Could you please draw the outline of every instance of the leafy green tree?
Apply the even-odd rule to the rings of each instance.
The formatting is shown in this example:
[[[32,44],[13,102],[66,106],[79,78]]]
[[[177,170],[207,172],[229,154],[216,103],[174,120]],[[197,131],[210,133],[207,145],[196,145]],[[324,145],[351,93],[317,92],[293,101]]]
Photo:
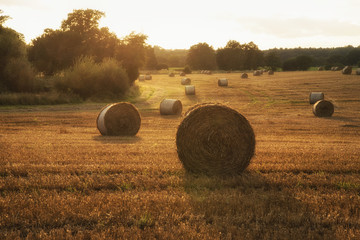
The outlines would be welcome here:
[[[3,27],[3,23],[10,17],[6,16],[0,16],[0,84],[0,92],[8,91],[21,92],[28,92],[34,90],[35,82],[35,73],[32,67],[27,58],[26,45],[23,35],[10,28]],[[2,13],[1,9],[0,13]]]
[[[264,58],[265,65],[269,67],[273,70],[275,70],[279,67],[281,67],[281,65],[280,58],[276,52],[268,52]]]
[[[360,48],[356,48],[352,50],[347,54],[346,59],[346,61],[348,65],[356,65],[360,60]]]
[[[216,59],[215,50],[210,46],[206,43],[198,43],[198,44],[191,46],[187,55],[187,59],[186,60],[187,64],[192,68],[190,69],[198,70],[203,69],[212,70],[216,69],[217,65],[216,64]]]
[[[283,63],[283,70],[286,71],[291,71],[300,70],[304,71],[308,69],[312,65],[313,61],[313,58],[309,56],[303,55],[301,56],[297,56],[299,57],[289,59]]]
[[[116,55],[116,59],[120,61],[123,65],[129,77],[130,85],[132,85],[134,81],[138,78],[139,74],[139,68],[142,67],[145,62],[145,56],[146,52],[145,47],[145,42],[148,36],[141,34],[136,34],[133,32],[125,37],[121,42],[117,49]]]
[[[154,48],[150,46],[146,46],[145,49],[145,68],[151,70],[153,70],[157,68],[158,64],[157,59],[155,55]]]
[[[242,45],[238,42],[234,40],[230,40],[224,48],[221,48],[216,51],[216,58],[219,69],[226,70],[238,70],[243,69],[245,60],[245,52]]]

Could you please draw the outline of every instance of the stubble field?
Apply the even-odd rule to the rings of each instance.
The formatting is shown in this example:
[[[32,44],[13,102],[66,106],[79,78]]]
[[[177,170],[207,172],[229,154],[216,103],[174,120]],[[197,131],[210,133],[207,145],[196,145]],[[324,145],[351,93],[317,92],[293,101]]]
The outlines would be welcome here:
[[[185,96],[180,76],[154,75],[152,80],[137,83],[143,92],[135,104],[142,117],[141,129],[135,137],[117,137],[101,136],[96,127],[96,118],[104,104],[89,103],[76,105],[0,108],[0,239],[345,239],[360,239],[360,76],[325,71],[321,72],[288,72],[256,77],[249,74],[249,79],[240,79],[240,73],[229,73],[208,75],[188,74],[196,88],[196,96]],[[256,135],[256,148],[255,155],[246,171],[240,176],[223,178],[187,175],[177,157],[175,139],[176,131],[183,117],[159,115],[159,103],[164,98],[176,98],[183,102],[183,113],[195,103],[218,102],[234,108],[248,119]],[[313,115],[308,98],[311,91],[323,91],[326,99],[334,102],[335,112],[331,118],[318,118]],[[218,77],[228,77],[229,87],[217,87]]]

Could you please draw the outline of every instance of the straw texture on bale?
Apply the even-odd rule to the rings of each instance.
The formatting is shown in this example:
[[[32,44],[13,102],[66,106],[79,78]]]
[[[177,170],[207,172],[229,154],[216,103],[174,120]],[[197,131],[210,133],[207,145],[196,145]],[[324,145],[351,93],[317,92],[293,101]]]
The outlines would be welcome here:
[[[245,79],[248,78],[248,74],[246,73],[242,73],[241,78]]]
[[[187,85],[189,86],[185,86],[185,94],[188,95],[195,95],[195,86],[193,85]]]
[[[100,112],[97,118],[97,127],[102,135],[123,136],[132,136],[136,135],[140,128],[141,120],[140,114],[135,106],[130,103],[122,102],[110,104],[104,107]]]
[[[139,77],[139,81],[144,81],[145,80],[145,76],[144,75],[140,75]]]
[[[224,105],[207,103],[196,105],[188,110],[178,128],[176,136],[177,153],[179,158],[187,172],[198,174],[215,175],[236,175],[241,173],[249,164],[255,150],[255,134],[250,124],[245,117],[235,110]]]
[[[345,66],[342,71],[342,74],[351,74],[352,72],[352,67],[350,66]]]
[[[228,79],[226,78],[222,78],[218,79],[218,86],[228,86]]]
[[[317,101],[313,106],[313,112],[315,116],[320,117],[330,117],[333,115],[334,111],[334,106],[330,101],[324,100],[319,100],[321,101]]]
[[[317,101],[325,99],[324,98],[324,93],[320,92],[311,92],[309,96],[309,103],[312,104],[316,103]]]
[[[160,104],[160,114],[163,115],[180,115],[182,112],[182,104],[180,100],[174,99],[164,99]]]
[[[253,76],[260,76],[261,75],[261,71],[260,70],[256,70],[253,72]]]
[[[182,78],[181,81],[182,86],[183,85],[187,85],[191,84],[191,79],[189,78]]]

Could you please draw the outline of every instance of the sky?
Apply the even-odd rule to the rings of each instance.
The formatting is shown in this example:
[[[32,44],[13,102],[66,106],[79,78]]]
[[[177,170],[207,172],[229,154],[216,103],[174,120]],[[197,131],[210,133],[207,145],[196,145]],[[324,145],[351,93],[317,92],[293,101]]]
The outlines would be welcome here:
[[[262,50],[277,48],[313,47],[317,48],[342,47],[350,45],[356,47],[360,45],[360,0],[251,0],[246,1],[240,0],[182,0],[178,1],[164,0],[26,0],[0,0],[0,9],[3,10],[3,14],[11,17],[4,25],[23,34],[27,43],[41,35],[46,28],[59,29],[63,20],[75,9],[93,9],[102,11],[106,14],[100,21],[100,27],[107,27],[121,39],[132,32],[144,34],[148,36],[146,43],[153,46],[159,46],[166,49],[188,49],[193,45],[205,42],[215,49],[224,47],[229,40],[235,40],[243,44],[252,41]]]

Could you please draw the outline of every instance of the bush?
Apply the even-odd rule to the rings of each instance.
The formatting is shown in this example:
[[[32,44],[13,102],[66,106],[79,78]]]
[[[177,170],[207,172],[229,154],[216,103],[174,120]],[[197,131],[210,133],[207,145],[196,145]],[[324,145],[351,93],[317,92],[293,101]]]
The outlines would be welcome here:
[[[7,63],[5,67],[2,75],[3,79],[3,85],[8,91],[17,92],[31,92],[35,90],[35,72],[33,68],[26,58],[13,58]]]
[[[123,96],[129,88],[129,84],[128,75],[119,62],[113,59],[106,59],[101,63],[95,63],[94,59],[90,57],[82,57],[77,60],[73,67],[65,71],[63,77],[60,77],[56,84],[57,89],[64,92],[71,92],[78,95],[83,99],[94,98],[109,98],[109,99]]]

